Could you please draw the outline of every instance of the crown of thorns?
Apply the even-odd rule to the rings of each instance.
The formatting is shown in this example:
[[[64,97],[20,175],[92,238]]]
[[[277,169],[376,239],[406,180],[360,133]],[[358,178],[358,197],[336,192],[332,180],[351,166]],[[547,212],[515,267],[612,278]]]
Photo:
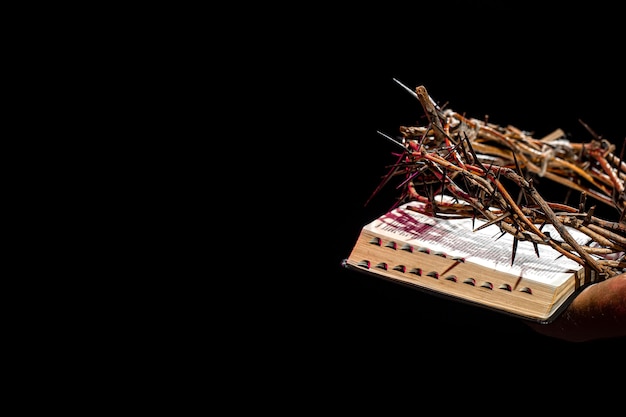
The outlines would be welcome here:
[[[519,241],[531,241],[539,257],[539,245],[549,245],[565,256],[595,271],[604,279],[626,271],[626,222],[626,196],[625,192],[626,164],[623,160],[626,138],[619,157],[615,155],[615,145],[605,139],[600,138],[587,127],[594,139],[585,143],[571,143],[560,128],[540,139],[512,126],[503,126],[464,116],[450,109],[441,109],[430,96],[424,86],[418,86],[414,91],[400,84],[419,99],[428,123],[423,126],[400,126],[401,137],[394,138],[381,134],[401,147],[402,151],[373,195],[393,178],[402,178],[398,187],[403,191],[397,203],[416,200],[425,203],[426,210],[432,215],[450,218],[477,218],[487,221],[480,228],[497,223],[502,232],[513,235],[512,260]],[[534,185],[536,178],[545,178],[557,183],[568,192],[564,202],[546,200]],[[615,222],[594,216],[596,205],[588,206],[588,199],[608,206],[615,211]],[[565,226],[572,227],[590,237],[586,243],[580,244],[573,238]],[[541,230],[547,224],[551,224],[560,236],[553,236]],[[573,191],[580,196],[577,205],[567,203]],[[436,198],[445,195],[453,199]]]

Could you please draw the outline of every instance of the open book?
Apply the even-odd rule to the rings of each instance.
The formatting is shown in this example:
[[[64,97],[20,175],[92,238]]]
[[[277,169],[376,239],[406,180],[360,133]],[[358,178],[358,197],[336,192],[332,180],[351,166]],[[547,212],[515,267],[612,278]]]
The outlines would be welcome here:
[[[551,322],[586,285],[598,280],[596,272],[564,256],[548,245],[540,245],[537,249],[530,241],[518,241],[513,251],[514,240],[511,234],[503,232],[496,223],[479,229],[486,221],[472,218],[451,218],[437,217],[425,212],[423,204],[413,201],[402,205],[378,218],[363,227],[350,255],[342,262],[345,267],[416,288],[504,313],[543,323]],[[572,228],[568,228],[571,235],[581,244],[589,240],[586,235]],[[558,237],[557,232],[547,224],[544,231]]]

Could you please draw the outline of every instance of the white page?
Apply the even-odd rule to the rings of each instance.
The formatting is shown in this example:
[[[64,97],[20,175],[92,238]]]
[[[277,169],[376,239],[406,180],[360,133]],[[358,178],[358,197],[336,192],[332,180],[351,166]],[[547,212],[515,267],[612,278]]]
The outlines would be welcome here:
[[[436,218],[407,209],[408,205],[417,206],[422,203],[409,202],[376,220],[366,227],[375,232],[393,239],[407,243],[417,247],[422,246],[434,251],[440,251],[448,255],[461,257],[470,262],[486,267],[550,285],[557,286],[566,281],[574,271],[581,269],[580,264],[566,257],[548,245],[538,245],[539,257],[537,257],[532,241],[519,241],[512,266],[513,235],[506,233],[498,239],[502,232],[497,223],[478,231],[472,231],[486,222],[477,219],[473,222],[471,218],[461,219],[449,219]],[[588,236],[572,228],[567,229],[578,243],[586,243]],[[552,225],[547,224],[541,229],[544,233],[549,232],[552,238],[561,239],[560,235]]]

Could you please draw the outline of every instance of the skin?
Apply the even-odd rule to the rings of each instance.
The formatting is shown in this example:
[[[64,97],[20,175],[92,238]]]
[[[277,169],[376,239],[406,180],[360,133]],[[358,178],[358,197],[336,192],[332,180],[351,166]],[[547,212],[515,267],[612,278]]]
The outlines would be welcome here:
[[[537,332],[547,336],[571,342],[581,342],[622,337],[626,337],[626,273],[624,273],[591,285],[586,288],[575,298],[564,312],[552,322],[548,324],[530,322],[526,323]]]

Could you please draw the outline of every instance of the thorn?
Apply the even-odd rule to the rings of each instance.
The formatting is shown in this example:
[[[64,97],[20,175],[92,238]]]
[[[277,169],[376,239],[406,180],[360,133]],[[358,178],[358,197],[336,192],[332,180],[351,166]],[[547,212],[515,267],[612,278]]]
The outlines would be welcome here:
[[[447,177],[447,168],[444,168],[443,170],[443,174],[441,177],[441,186],[440,186],[442,190],[445,189],[445,185]],[[441,197],[442,201],[443,203],[443,192]]]
[[[583,220],[583,222],[582,224],[586,226],[587,225],[591,223],[592,219],[596,206],[594,206],[596,205],[592,206],[587,214]]]
[[[418,99],[418,97],[415,91],[414,91],[405,85],[395,78],[393,78],[393,82],[394,81],[405,89],[410,93],[416,98]]]
[[[583,126],[592,136],[594,139],[599,140],[600,140],[601,137],[594,132],[589,126],[580,119],[577,120],[583,125]]]
[[[506,212],[506,213],[500,216],[495,219],[491,220],[480,226],[476,229],[474,229],[474,231],[478,231],[483,229],[489,226],[502,221],[511,215],[511,213],[510,212]]]
[[[517,247],[518,243],[518,241],[517,237],[514,237],[512,250],[511,265],[511,266],[513,265],[516,254]]]
[[[586,198],[587,195],[585,191],[581,192],[579,204],[579,212],[583,213],[585,212]]]
[[[404,150],[406,150],[405,145],[394,138],[379,131],[377,131],[377,133],[390,141],[394,144],[399,146]]]
[[[502,231],[500,235],[501,236],[498,236],[495,240],[497,241],[498,240],[507,233],[506,231]]]
[[[538,244],[535,242],[533,242],[534,249],[535,253],[538,258],[540,257],[539,253]]]
[[[515,163],[516,169],[520,177],[524,178],[523,172],[520,166],[517,158],[516,153],[514,150],[511,150],[513,158]]]
[[[464,138],[472,155],[475,160],[475,164],[479,166],[483,171],[484,174],[486,175],[488,171],[479,159],[473,147],[472,146],[470,141],[465,132],[464,134]]]
[[[553,240],[553,239],[550,232],[549,231],[543,232],[546,238],[542,240],[546,243],[551,242],[549,241]]]
[[[398,163],[395,164],[383,179],[381,182],[365,202],[364,206],[367,206],[370,202],[381,190],[389,181],[399,169],[398,164]],[[397,161],[400,162],[403,157],[402,154]]]
[[[478,213],[477,209],[473,206],[472,207],[472,227],[474,230],[475,226],[475,221],[477,217]]]

